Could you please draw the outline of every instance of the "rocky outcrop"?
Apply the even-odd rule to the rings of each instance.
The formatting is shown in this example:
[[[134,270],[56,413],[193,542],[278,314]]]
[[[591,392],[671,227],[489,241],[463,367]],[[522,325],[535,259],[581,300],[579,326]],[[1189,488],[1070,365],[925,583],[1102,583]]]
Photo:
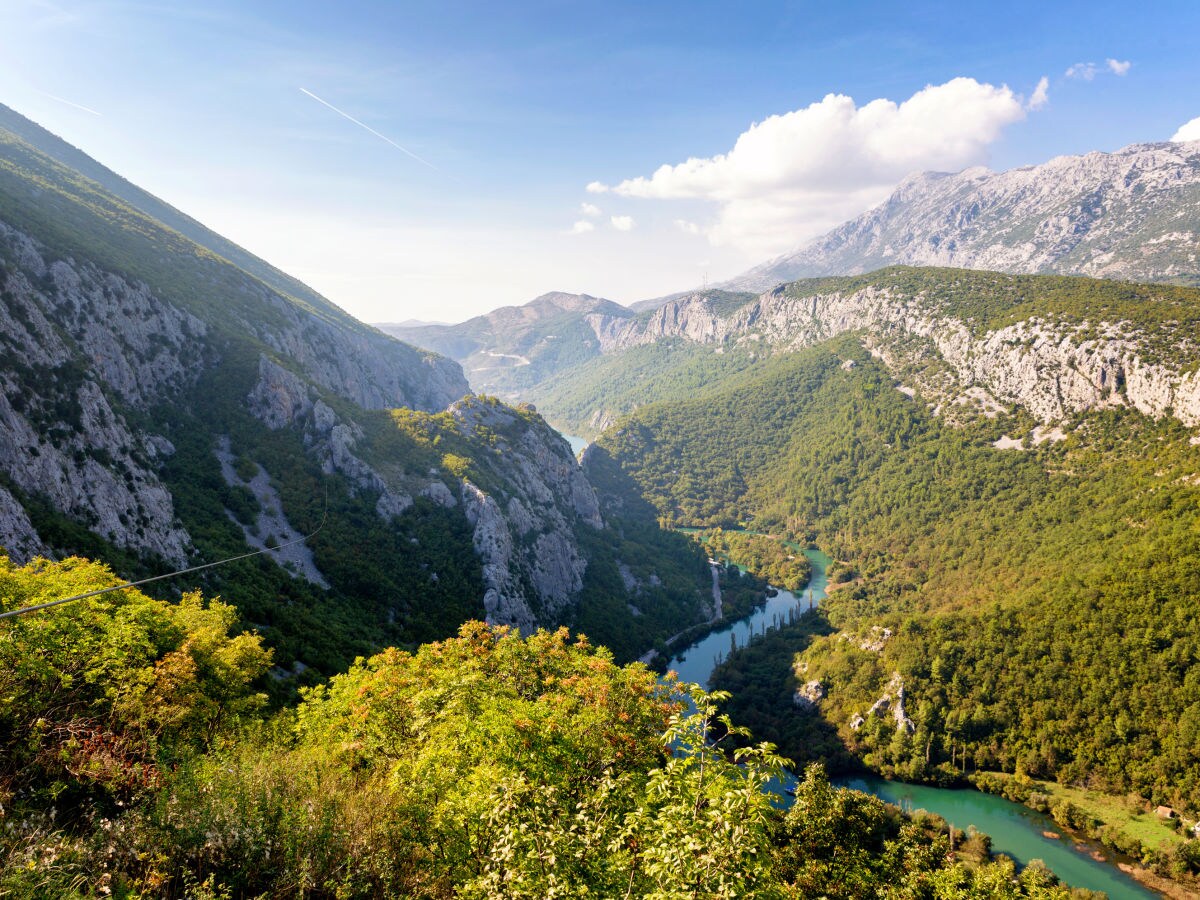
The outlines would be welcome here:
[[[47,554],[48,549],[42,541],[24,508],[10,492],[0,486],[0,550],[16,563],[24,564],[36,556]]]
[[[233,513],[227,510],[229,517],[241,527],[247,543],[256,549],[269,551],[269,556],[278,564],[321,588],[328,588],[329,584],[316,565],[313,553],[304,543],[304,537],[291,523],[283,511],[281,499],[265,470],[258,463],[253,466],[253,474],[245,480],[237,472],[228,436],[222,436],[215,451],[224,480],[228,485],[244,488],[252,494],[258,506],[253,523],[240,521]]]
[[[315,389],[289,369],[263,355],[259,359],[258,379],[246,398],[247,406],[251,413],[272,430],[293,426],[302,431],[307,449],[321,462],[322,470],[327,474],[337,473],[345,476],[355,489],[377,495],[376,511],[382,518],[392,519],[406,511],[413,503],[411,495],[389,482],[375,469],[360,458],[355,451],[362,434],[360,426],[340,418],[329,405],[317,398]],[[444,505],[453,505],[453,499],[443,484],[440,492],[424,482],[416,488]]]
[[[900,674],[896,671],[887,685],[884,692],[872,705],[865,716],[855,714],[850,723],[851,730],[858,730],[865,723],[866,717],[884,718],[889,717],[894,721],[896,730],[911,734],[915,732],[916,726],[905,712],[905,688]]]
[[[170,493],[157,476],[154,458],[170,452],[170,441],[135,430],[113,405],[116,400],[141,408],[195,380],[203,365],[203,358],[188,359],[179,349],[203,331],[203,324],[177,309],[154,301],[144,288],[87,265],[59,260],[49,264],[29,237],[0,225],[0,347],[8,364],[0,367],[0,454],[6,477],[23,492],[44,498],[54,509],[77,520],[115,544],[176,563],[185,562],[191,541],[177,522]],[[43,549],[40,540],[27,533],[25,546]],[[9,517],[22,531],[26,525]]]
[[[483,563],[486,608],[490,622],[514,625],[525,630],[560,619],[579,597],[588,563],[577,536],[579,528],[598,530],[604,527],[596,494],[566,442],[529,409],[515,409],[487,400],[471,397],[453,405],[449,411],[463,435],[485,435],[492,444],[492,452],[480,466],[498,477],[494,494],[463,478],[459,494],[472,527],[474,546]],[[506,497],[503,507],[498,493],[500,484]]]
[[[1143,332],[1126,322],[1068,324],[1034,318],[982,333],[923,294],[909,293],[880,284],[849,291],[814,292],[776,289],[731,312],[718,311],[704,297],[679,299],[639,319],[588,317],[605,353],[613,353],[670,338],[682,338],[708,344],[752,344],[774,352],[811,346],[846,332],[863,332],[865,342],[892,366],[912,361],[914,353],[940,358],[948,367],[953,379],[940,385],[925,384],[927,398],[942,411],[964,403],[989,410],[1017,404],[1043,423],[1056,423],[1076,413],[1125,404],[1155,418],[1170,414],[1189,426],[1200,425],[1200,372],[1183,370],[1165,361]],[[1185,363],[1195,349],[1181,346]]]
[[[796,689],[793,696],[793,704],[797,711],[804,713],[816,713],[820,702],[826,695],[826,691],[820,680],[810,680]]]
[[[1136,144],[1115,152],[1058,157],[1046,163],[996,174],[978,166],[955,174],[927,173],[906,179],[886,202],[802,247],[772,260],[724,284],[731,289],[760,291],[801,277],[856,274],[895,264],[957,267],[1009,272],[1075,274],[1104,278],[1156,281],[1200,276],[1200,142]]]
[[[470,388],[459,365],[450,359],[414,348],[356,322],[351,325],[308,314],[285,298],[263,289],[263,299],[276,309],[281,320],[266,326],[260,322],[246,322],[264,344],[280,356],[290,359],[311,383],[367,409],[380,409],[402,407],[436,412],[468,393]]]

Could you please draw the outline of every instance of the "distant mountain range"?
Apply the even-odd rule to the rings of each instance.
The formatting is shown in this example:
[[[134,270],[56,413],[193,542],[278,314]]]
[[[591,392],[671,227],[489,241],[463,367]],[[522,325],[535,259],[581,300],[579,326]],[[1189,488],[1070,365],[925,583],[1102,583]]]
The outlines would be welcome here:
[[[512,399],[520,396],[522,391],[569,367],[600,354],[599,343],[584,318],[598,313],[610,317],[629,317],[635,315],[627,308],[612,301],[587,295],[553,292],[543,295],[522,306],[503,307],[456,325],[378,324],[380,329],[400,339],[453,358],[462,365],[474,390]]]
[[[802,247],[767,262],[720,285],[731,290],[761,291],[798,278],[862,273],[890,265],[945,266],[1018,273],[1071,274],[1125,280],[1200,284],[1200,142],[1136,144],[1112,153],[1099,152],[1055,158],[1044,164],[997,173],[974,167],[955,174],[926,173],[907,178],[884,203]]]
[[[699,300],[720,307],[739,304],[778,285],[801,278],[859,274],[894,265],[953,267],[1023,274],[1087,275],[1098,278],[1200,285],[1200,142],[1140,144],[1115,152],[1058,157],[1045,164],[996,173],[977,167],[954,174],[924,173],[905,180],[888,201],[806,245],[708,290],[683,292],[626,306],[584,295],[550,293],[520,307],[506,307],[453,326],[378,326],[401,339],[460,361],[473,388],[512,400],[545,395],[549,380],[611,350],[605,339],[616,323],[636,331],[661,308],[682,309]]]

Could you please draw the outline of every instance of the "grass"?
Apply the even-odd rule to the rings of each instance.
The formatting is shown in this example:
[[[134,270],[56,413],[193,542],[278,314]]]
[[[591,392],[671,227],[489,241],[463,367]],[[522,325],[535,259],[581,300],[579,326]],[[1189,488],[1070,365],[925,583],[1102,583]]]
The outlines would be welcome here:
[[[1135,797],[1119,797],[1101,792],[1034,780],[1026,783],[1036,792],[1047,795],[1051,806],[1062,800],[1072,803],[1090,817],[1136,841],[1146,848],[1166,850],[1185,841],[1185,837],[1174,829],[1168,822],[1158,818],[1153,808],[1147,810],[1145,801]],[[1012,775],[994,773],[995,777],[1006,780],[1015,779]]]

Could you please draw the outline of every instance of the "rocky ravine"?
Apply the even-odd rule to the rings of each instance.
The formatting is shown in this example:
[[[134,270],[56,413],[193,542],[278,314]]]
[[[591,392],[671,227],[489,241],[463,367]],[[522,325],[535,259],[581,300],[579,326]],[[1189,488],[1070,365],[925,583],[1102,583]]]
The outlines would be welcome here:
[[[485,610],[491,623],[515,625],[526,631],[558,621],[578,599],[588,563],[575,534],[580,526],[598,530],[604,527],[596,495],[565,440],[539,419],[502,405],[468,396],[447,408],[457,430],[466,438],[483,429],[496,440],[482,463],[500,487],[487,491],[466,478],[453,479],[444,469],[434,469],[420,477],[386,474],[363,460],[359,445],[364,435],[360,426],[339,416],[296,374],[265,357],[260,360],[258,381],[247,398],[251,412],[269,428],[295,427],[303,432],[305,444],[327,473],[343,474],[360,492],[378,497],[376,513],[384,518],[394,518],[409,508],[418,494],[448,508],[460,507],[473,528],[473,546],[483,565]]]
[[[1058,157],[1046,163],[998,173],[975,167],[955,174],[925,173],[907,179],[886,202],[798,249],[767,262],[722,285],[730,289],[760,291],[802,277],[856,274],[895,264],[960,267],[1017,273],[1053,273],[1147,281],[1177,280],[1200,283],[1200,142],[1136,144],[1114,152]]]
[[[711,345],[751,342],[770,352],[800,349],[847,332],[862,331],[866,345],[897,369],[914,355],[935,355],[946,363],[953,377],[942,382],[918,385],[924,398],[944,410],[967,401],[983,407],[1016,404],[1047,425],[1076,413],[1116,405],[1127,405],[1156,418],[1170,413],[1188,426],[1200,426],[1200,372],[1179,370],[1157,360],[1129,323],[1103,322],[1087,327],[1032,318],[980,335],[921,294],[905,294],[889,288],[868,286],[854,292],[794,293],[781,288],[761,295],[758,299],[728,314],[716,313],[702,297],[677,300],[635,320],[594,315],[587,318],[607,354],[673,337]]]

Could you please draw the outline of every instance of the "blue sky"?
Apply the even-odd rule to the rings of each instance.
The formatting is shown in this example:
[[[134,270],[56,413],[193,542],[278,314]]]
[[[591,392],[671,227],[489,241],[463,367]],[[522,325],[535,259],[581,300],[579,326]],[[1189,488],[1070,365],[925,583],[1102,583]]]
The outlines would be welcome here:
[[[586,292],[628,302],[729,277],[879,201],[911,169],[1025,165],[1057,156],[1168,138],[1200,112],[1200,3],[1124,3],[605,3],[551,2],[329,3],[0,2],[0,98],[121,173],[303,280],[366,321],[456,320],[553,289]],[[361,128],[301,89],[366,125]]]

